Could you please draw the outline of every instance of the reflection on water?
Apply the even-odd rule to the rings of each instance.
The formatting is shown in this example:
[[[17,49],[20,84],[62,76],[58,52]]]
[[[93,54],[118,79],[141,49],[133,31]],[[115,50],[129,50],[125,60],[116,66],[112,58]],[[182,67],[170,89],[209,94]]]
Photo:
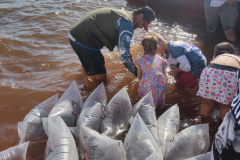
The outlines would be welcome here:
[[[102,7],[123,8],[130,10],[136,8],[139,4],[113,0],[61,0],[57,1],[49,0],[44,1],[24,0],[20,1],[14,0],[2,0],[0,3],[0,24],[1,28],[0,49],[0,132],[0,151],[4,150],[10,147],[18,144],[19,140],[17,133],[17,122],[21,121],[30,110],[37,105],[48,98],[58,93],[60,97],[74,79],[77,83],[82,97],[84,101],[99,84],[93,81],[91,77],[87,77],[76,55],[73,51],[69,43],[67,36],[68,32],[72,26],[81,16],[94,9]],[[164,11],[160,8],[156,11],[157,19],[149,27],[149,32],[157,32],[161,34],[168,40],[180,40],[189,42],[199,47],[203,52],[209,61],[211,59],[213,48],[217,41],[205,42],[207,35],[205,31],[205,24],[196,22],[186,23],[174,15],[169,14],[171,11]],[[133,105],[140,99],[137,95],[138,82],[137,78],[132,75],[126,69],[119,58],[117,49],[110,53],[105,47],[102,51],[105,57],[107,72],[107,79],[104,83],[107,91],[108,101],[122,88],[126,87]],[[195,95],[197,88],[182,91],[175,88],[173,78],[168,76],[168,87],[166,103],[166,107],[162,110],[157,112],[158,116],[175,103],[178,103],[180,107],[180,113],[183,118],[190,119],[196,114],[201,101],[201,99]],[[46,141],[37,143],[31,143],[29,149],[28,159],[42,159]],[[133,48],[139,44],[142,38],[147,33],[143,30],[136,29],[135,33],[131,44]],[[141,51],[136,48],[132,51],[134,60],[141,56]]]

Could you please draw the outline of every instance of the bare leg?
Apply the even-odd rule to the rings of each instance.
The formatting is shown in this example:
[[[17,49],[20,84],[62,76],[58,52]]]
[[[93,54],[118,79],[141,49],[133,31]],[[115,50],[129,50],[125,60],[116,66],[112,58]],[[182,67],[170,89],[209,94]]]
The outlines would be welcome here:
[[[216,101],[209,99],[205,99],[205,97],[202,101],[202,105],[201,103],[199,114],[203,116],[209,117],[213,111],[215,107],[218,103]]]
[[[220,119],[223,120],[226,114],[229,110],[231,106],[231,103],[227,104],[229,105],[221,104],[219,105],[220,113]]]
[[[106,78],[106,73],[102,73],[104,74],[100,74],[94,75],[94,79],[97,81],[101,81],[101,82],[105,80]]]
[[[227,40],[228,40],[232,42],[235,42],[236,40],[236,35],[234,30],[233,29],[229,29],[225,31],[224,32]]]

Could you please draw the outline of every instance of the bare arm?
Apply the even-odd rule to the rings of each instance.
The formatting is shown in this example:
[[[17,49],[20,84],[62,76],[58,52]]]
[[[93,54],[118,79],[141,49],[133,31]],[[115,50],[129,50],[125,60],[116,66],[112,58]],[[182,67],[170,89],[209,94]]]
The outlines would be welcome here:
[[[174,77],[179,73],[183,71],[179,68],[176,68],[171,70],[167,73],[170,75]]]
[[[137,66],[137,75],[139,80],[141,80],[142,76],[142,71],[140,66],[138,64]]]

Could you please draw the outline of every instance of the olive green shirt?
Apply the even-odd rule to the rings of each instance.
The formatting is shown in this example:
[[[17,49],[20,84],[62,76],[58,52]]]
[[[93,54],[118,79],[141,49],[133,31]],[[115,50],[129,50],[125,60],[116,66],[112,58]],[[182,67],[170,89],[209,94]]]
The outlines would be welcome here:
[[[111,51],[113,51],[114,47],[118,44],[118,38],[119,40],[118,32],[116,26],[116,24],[120,17],[122,17],[127,20],[131,22],[133,25],[133,18],[134,20],[133,12],[131,11],[126,11],[117,9],[105,8],[100,8],[102,9],[97,9],[89,13],[80,19],[73,27],[70,31],[71,35],[78,41],[84,45],[88,47],[97,49],[101,49],[105,46]]]

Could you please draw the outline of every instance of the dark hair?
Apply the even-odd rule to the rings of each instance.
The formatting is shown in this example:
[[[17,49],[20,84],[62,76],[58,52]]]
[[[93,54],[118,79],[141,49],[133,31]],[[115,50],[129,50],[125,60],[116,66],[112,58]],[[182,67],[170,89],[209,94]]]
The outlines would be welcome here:
[[[235,54],[236,56],[236,51],[233,45],[227,42],[223,42],[218,44],[215,46],[213,57],[214,58],[222,54],[226,53],[231,54]]]
[[[144,54],[155,54],[157,49],[158,39],[154,36],[145,36],[142,41],[141,44],[143,46]]]
[[[133,10],[133,13],[136,15],[143,14],[144,19],[146,20],[149,25],[154,19],[155,21],[156,15],[155,17],[155,12],[149,7],[147,6],[146,6]]]

